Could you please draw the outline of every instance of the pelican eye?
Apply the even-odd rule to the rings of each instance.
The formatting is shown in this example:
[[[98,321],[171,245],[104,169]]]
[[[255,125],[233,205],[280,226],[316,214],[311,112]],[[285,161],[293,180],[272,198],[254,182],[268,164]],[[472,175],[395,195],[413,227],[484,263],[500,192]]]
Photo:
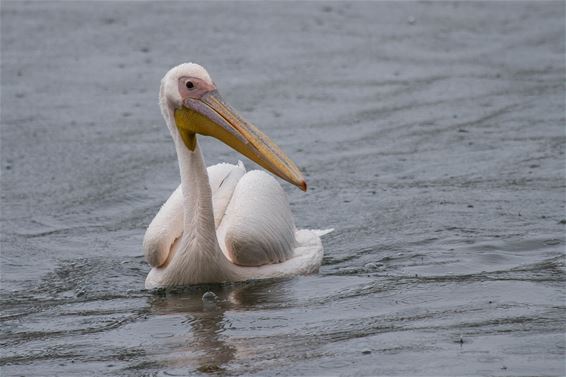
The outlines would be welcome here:
[[[185,85],[186,85],[187,89],[193,89],[194,87],[194,83],[191,81],[187,81]]]

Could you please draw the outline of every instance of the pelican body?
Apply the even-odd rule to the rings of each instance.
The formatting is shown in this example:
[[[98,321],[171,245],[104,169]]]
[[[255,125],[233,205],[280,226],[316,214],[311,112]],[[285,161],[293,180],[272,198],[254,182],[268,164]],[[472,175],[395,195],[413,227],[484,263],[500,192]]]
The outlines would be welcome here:
[[[185,63],[171,69],[161,81],[160,96],[161,111],[175,144],[182,182],[161,208],[148,227],[144,239],[144,255],[152,268],[146,279],[145,285],[147,289],[207,283],[232,282],[306,274],[318,271],[322,260],[323,249],[320,237],[326,231],[296,230],[286,194],[274,177],[261,170],[247,172],[242,162],[234,165],[225,163],[206,168],[196,135],[212,136],[249,158],[273,174],[306,191],[307,186],[302,174],[293,161],[261,131],[241,117],[223,100],[206,70],[198,64]]]

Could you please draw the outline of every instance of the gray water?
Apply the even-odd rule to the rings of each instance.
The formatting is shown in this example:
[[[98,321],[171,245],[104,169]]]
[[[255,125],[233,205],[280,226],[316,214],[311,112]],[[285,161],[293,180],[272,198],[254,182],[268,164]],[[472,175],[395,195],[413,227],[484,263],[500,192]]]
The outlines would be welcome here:
[[[130,375],[428,375],[565,375],[565,94],[565,2],[433,3],[153,3],[1,2],[1,357],[1,376]],[[191,60],[206,66],[226,100],[273,138],[304,170],[310,189],[306,194],[283,182],[299,227],[336,229],[324,239],[325,257],[319,274],[288,279],[231,285],[211,285],[170,292],[148,292],[142,288],[148,268],[142,257],[141,243],[145,228],[179,181],[173,145],[157,106],[159,80],[172,65]],[[201,139],[207,164],[239,160],[240,156],[215,140]],[[210,289],[218,301],[203,302],[201,296]]]

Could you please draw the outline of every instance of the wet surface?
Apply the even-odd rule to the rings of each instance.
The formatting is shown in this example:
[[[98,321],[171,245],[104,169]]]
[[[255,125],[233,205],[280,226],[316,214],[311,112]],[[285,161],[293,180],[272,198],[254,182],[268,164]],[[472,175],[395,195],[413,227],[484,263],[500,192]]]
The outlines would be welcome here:
[[[167,4],[3,2],[1,30],[2,89],[1,182],[1,366],[3,375],[269,375],[564,375],[565,342],[565,132],[564,2],[437,3],[311,3]],[[142,257],[141,242],[146,225],[179,181],[173,146],[156,104],[159,80],[169,67],[191,59],[206,66],[226,99],[275,140],[304,170],[310,189],[307,195],[285,184],[298,226],[337,229],[324,239],[325,257],[320,274],[285,280],[190,288],[182,291],[153,293],[142,290],[148,268]],[[242,158],[216,141],[202,139],[207,164]],[[208,290],[218,296],[201,299]]]

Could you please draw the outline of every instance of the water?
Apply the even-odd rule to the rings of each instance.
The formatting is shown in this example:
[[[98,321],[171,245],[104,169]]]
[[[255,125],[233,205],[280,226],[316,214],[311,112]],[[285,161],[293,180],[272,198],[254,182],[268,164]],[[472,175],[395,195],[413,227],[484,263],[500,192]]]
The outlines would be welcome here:
[[[98,4],[59,2],[3,2],[2,7],[2,119],[1,368],[4,375],[282,375],[564,375],[565,259],[564,2],[438,3],[237,3]],[[320,274],[289,279],[229,285],[210,285],[169,292],[147,292],[142,285],[149,269],[142,257],[141,242],[146,225],[179,181],[173,145],[158,111],[157,94],[160,78],[171,66],[192,59],[207,67],[225,98],[269,135],[303,168],[310,188],[307,194],[285,184],[299,226],[337,229],[324,237],[325,255]],[[217,141],[202,139],[207,164],[242,158]],[[202,300],[208,290],[217,296],[216,300]]]

